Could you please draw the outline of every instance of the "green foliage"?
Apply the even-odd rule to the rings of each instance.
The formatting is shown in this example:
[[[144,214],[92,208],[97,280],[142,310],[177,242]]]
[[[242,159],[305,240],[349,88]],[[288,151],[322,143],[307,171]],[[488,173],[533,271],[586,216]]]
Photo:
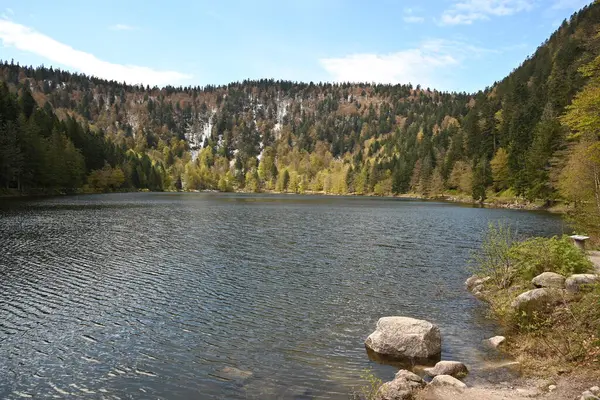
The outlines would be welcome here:
[[[485,157],[481,157],[479,161],[475,166],[473,173],[472,184],[472,198],[476,201],[483,202],[486,198],[486,188],[491,181],[491,171],[489,167],[488,163]]]
[[[377,393],[384,382],[376,376],[370,368],[363,370],[361,375],[361,379],[365,382],[362,386],[353,392],[351,398],[354,400],[375,400],[377,397]]]
[[[514,278],[514,260],[511,254],[511,250],[516,242],[516,234],[507,223],[501,221],[496,224],[492,223],[488,223],[488,230],[484,238],[480,251],[476,252],[471,260],[477,275],[485,276],[489,276],[494,285],[501,288],[506,288],[511,285]]]
[[[95,170],[90,173],[87,178],[88,188],[86,189],[90,191],[101,192],[114,191],[120,189],[125,182],[125,175],[120,167],[113,168],[109,165],[105,165],[101,170]]]
[[[591,269],[592,265],[585,253],[574,246],[571,239],[568,236],[564,235],[559,237],[545,238],[533,238],[516,244],[510,248],[509,256],[519,277],[527,281],[532,279],[543,272],[553,272],[558,273],[564,276],[569,276],[573,274],[585,273]]]
[[[18,191],[22,193],[40,193],[75,192],[83,189],[86,175],[88,176],[85,190],[98,191],[109,191],[118,189],[124,186],[128,188],[145,188],[153,190],[162,190],[165,179],[165,172],[160,163],[153,163],[146,154],[142,155],[125,151],[106,140],[101,133],[94,133],[87,126],[83,126],[70,116],[60,121],[50,107],[39,108],[27,86],[16,92],[11,92],[6,83],[0,82],[0,185],[6,189]]]
[[[558,237],[544,238],[538,237],[519,242],[516,238],[516,233],[503,221],[496,224],[490,222],[480,250],[474,254],[472,261],[476,274],[482,276],[489,276],[494,286],[504,289],[512,285],[516,280],[527,283],[536,276],[544,272],[555,272],[567,277],[573,274],[585,273],[593,267],[585,253],[574,246],[571,239],[565,235]]]
[[[508,167],[508,154],[504,148],[499,148],[490,162],[492,173],[494,188],[499,191],[503,190],[507,190],[509,185],[509,179],[510,175]]]
[[[225,86],[151,88],[108,81],[51,68],[31,68],[8,62],[0,63],[0,81],[7,83],[0,90],[0,186],[25,191],[34,188],[65,190],[64,186],[81,185],[83,177],[108,165],[121,168],[125,176],[124,188],[211,190],[265,190],[386,195],[411,192],[434,197],[449,191],[483,202],[492,188],[496,192],[510,189],[515,196],[552,201],[557,198],[557,179],[571,151],[569,139],[598,133],[598,83],[600,4],[592,4],[575,14],[504,80],[476,93],[447,93],[408,85],[301,83],[265,79],[232,83]],[[53,163],[55,171],[63,170],[47,151],[53,131],[64,134],[84,158],[84,170],[69,176],[48,176],[46,162]],[[75,158],[74,153],[65,146],[60,149]],[[574,133],[568,136],[560,120]],[[559,118],[573,99],[564,118]],[[591,197],[578,205],[591,203]],[[130,158],[129,149],[138,155]]]
[[[580,69],[583,75],[588,78],[587,84],[576,96],[572,104],[567,107],[567,113],[562,117],[562,121],[572,132],[571,139],[576,142],[572,147],[566,164],[560,175],[559,186],[561,194],[575,205],[570,214],[572,220],[578,229],[591,235],[600,236],[600,99],[600,55],[591,62]]]

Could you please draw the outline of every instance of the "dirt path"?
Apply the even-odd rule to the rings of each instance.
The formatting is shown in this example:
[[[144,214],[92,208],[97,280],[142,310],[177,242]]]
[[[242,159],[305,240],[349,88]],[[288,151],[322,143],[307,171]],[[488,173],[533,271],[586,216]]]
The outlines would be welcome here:
[[[509,383],[478,385],[466,389],[440,388],[428,387],[417,396],[417,400],[522,400],[534,398],[548,400],[580,399],[582,393],[594,386],[600,385],[600,374],[576,372],[575,373],[553,379],[529,378],[522,378]],[[556,389],[550,392],[547,387],[551,384],[556,384]]]

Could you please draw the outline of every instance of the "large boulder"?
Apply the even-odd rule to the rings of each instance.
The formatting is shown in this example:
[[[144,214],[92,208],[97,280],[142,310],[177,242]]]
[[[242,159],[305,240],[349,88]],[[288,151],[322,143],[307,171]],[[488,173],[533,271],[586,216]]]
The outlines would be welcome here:
[[[452,376],[456,378],[461,378],[465,377],[468,373],[468,369],[463,363],[456,361],[440,361],[432,368],[425,368],[424,371],[427,374],[434,377],[440,375],[448,375]]]
[[[376,329],[365,341],[365,347],[378,355],[390,360],[423,362],[438,358],[441,353],[441,337],[439,328],[434,324],[427,321],[406,317],[384,317],[380,319],[377,324]]]
[[[419,389],[423,388],[426,384],[418,375],[406,370],[400,370],[395,376],[394,380],[383,384],[378,390],[375,397],[375,400],[410,400],[414,399],[415,392]]]
[[[565,286],[565,277],[559,274],[552,272],[544,272],[537,276],[532,279],[532,284],[539,288],[548,288],[563,289]]]
[[[430,383],[431,386],[449,386],[462,389],[467,387],[467,385],[461,381],[449,375],[439,375],[434,377]]]
[[[519,311],[524,311],[528,313],[535,312],[541,312],[545,311],[561,300],[560,291],[555,289],[543,288],[530,290],[521,294],[515,298],[511,304],[513,308]]]
[[[598,282],[600,277],[594,274],[575,274],[567,278],[565,282],[565,286],[568,293],[573,294],[580,292],[582,288],[586,286],[586,285],[590,285]]]

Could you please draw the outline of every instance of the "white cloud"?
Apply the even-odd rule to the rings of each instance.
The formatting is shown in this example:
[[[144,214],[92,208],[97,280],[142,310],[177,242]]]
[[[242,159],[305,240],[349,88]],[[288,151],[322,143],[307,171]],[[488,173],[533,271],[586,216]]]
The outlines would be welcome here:
[[[121,31],[133,31],[138,29],[137,27],[125,24],[116,24],[109,27],[110,30]]]
[[[463,0],[455,3],[450,9],[443,12],[441,19],[441,24],[446,25],[471,24],[476,21],[481,20],[486,20],[493,16],[505,16],[512,15],[519,12],[531,10],[534,6],[535,0]]]
[[[425,18],[412,15],[407,15],[409,16],[404,16],[403,19],[406,23],[423,23],[425,20]]]
[[[452,84],[448,79],[452,69],[460,68],[462,61],[468,58],[474,58],[491,51],[464,43],[446,40],[429,40],[415,48],[387,54],[379,54],[367,53],[353,54],[338,58],[328,58],[319,60],[321,65],[330,75],[333,80],[339,82],[372,82],[398,84],[403,83],[421,84],[422,86],[443,89]]]
[[[52,61],[87,74],[111,80],[124,81],[130,84],[135,84],[139,83],[162,86],[170,84],[174,85],[191,78],[189,75],[174,71],[160,71],[141,66],[116,64],[101,60],[92,54],[74,49],[68,45],[59,42],[30,28],[5,19],[0,19],[0,39],[5,47],[11,46],[23,51],[30,52]]]

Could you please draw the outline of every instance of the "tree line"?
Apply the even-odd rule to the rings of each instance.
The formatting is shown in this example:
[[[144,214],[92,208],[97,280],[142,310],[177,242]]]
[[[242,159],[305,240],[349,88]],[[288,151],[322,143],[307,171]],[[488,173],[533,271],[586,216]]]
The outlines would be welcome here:
[[[151,160],[147,154],[140,154],[106,140],[101,131],[93,132],[85,123],[81,124],[71,116],[61,119],[57,117],[47,102],[45,107],[39,107],[27,85],[21,85],[16,92],[10,91],[5,82],[0,82],[0,188],[7,192],[44,193],[76,192],[81,190],[98,191],[129,189],[139,189],[160,190],[164,189],[165,173],[161,164]]]
[[[593,156],[583,151],[593,145],[592,131],[598,128],[594,119],[581,117],[584,108],[593,114],[595,61],[600,54],[600,4],[596,1],[564,21],[554,34],[506,78],[474,94],[442,92],[409,84],[399,85],[303,83],[270,80],[244,81],[222,86],[153,88],[109,81],[45,67],[22,67],[12,61],[0,64],[1,94],[0,112],[1,186],[14,190],[117,190],[140,188],[152,190],[191,190],[311,192],[385,195],[411,193],[432,197],[444,195],[468,196],[477,201],[520,198],[550,204],[560,199],[590,205],[591,197],[581,200],[582,193],[593,193],[593,180],[575,161],[587,160],[593,164]],[[590,185],[585,191],[573,185],[580,176]],[[573,121],[589,120],[585,130]]]

